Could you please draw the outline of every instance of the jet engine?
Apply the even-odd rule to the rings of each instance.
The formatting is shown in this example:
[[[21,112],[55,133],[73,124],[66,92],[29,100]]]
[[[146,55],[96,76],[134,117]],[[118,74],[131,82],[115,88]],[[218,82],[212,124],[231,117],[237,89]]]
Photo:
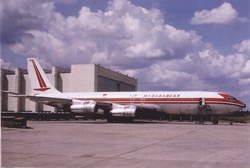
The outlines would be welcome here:
[[[136,107],[137,106],[130,105],[126,105],[126,106],[114,104],[113,107],[113,108],[110,112],[110,113],[112,116],[113,117],[135,117]]]
[[[93,113],[98,111],[97,104],[98,103],[92,100],[86,101],[77,100],[73,100],[72,105],[70,107],[71,112],[86,113]]]

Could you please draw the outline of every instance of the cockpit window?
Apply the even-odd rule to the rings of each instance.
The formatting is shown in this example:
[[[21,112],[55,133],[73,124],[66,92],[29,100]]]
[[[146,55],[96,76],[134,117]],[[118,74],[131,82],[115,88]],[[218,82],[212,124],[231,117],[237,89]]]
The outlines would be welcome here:
[[[228,100],[233,101],[235,101],[238,100],[234,97],[229,97]]]

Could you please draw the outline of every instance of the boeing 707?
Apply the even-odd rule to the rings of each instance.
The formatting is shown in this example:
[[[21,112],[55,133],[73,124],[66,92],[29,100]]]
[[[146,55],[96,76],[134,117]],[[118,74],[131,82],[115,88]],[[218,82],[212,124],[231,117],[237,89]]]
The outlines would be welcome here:
[[[28,66],[28,73],[31,83],[32,89],[32,93],[27,96],[30,100],[58,108],[64,111],[69,111],[73,113],[92,113],[103,112],[109,122],[112,122],[114,118],[126,118],[131,119],[135,118],[137,113],[140,110],[143,114],[143,110],[151,110],[157,112],[161,112],[169,114],[188,115],[199,115],[199,107],[205,107],[206,114],[209,115],[216,116],[231,113],[242,109],[246,107],[246,104],[238,100],[234,97],[226,93],[198,91],[165,91],[133,92],[101,92],[63,93],[59,91],[52,85],[41,66],[36,58],[27,58]]]

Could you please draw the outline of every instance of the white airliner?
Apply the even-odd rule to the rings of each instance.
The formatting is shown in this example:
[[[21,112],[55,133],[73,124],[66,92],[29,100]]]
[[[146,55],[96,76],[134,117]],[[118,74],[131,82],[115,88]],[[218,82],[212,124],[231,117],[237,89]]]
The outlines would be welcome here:
[[[149,110],[171,114],[186,115],[199,115],[201,110],[207,115],[211,115],[216,116],[234,112],[246,107],[247,105],[228,94],[216,92],[192,91],[174,91],[168,92],[164,91],[150,92],[103,92],[63,93],[57,90],[50,82],[41,66],[35,58],[28,58],[28,73],[31,81],[32,93],[28,96],[30,100],[40,103],[63,109],[63,110],[78,113],[93,113],[102,112],[106,115],[108,122],[112,122],[114,118],[120,117],[121,118],[135,118],[138,111]],[[216,120],[215,123],[219,123]]]

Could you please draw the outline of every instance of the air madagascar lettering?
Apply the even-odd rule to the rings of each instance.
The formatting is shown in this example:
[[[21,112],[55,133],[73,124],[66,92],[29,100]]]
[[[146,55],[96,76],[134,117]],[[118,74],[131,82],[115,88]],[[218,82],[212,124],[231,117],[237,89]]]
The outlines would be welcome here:
[[[180,94],[146,94],[145,93],[144,98],[179,98],[180,96]]]

